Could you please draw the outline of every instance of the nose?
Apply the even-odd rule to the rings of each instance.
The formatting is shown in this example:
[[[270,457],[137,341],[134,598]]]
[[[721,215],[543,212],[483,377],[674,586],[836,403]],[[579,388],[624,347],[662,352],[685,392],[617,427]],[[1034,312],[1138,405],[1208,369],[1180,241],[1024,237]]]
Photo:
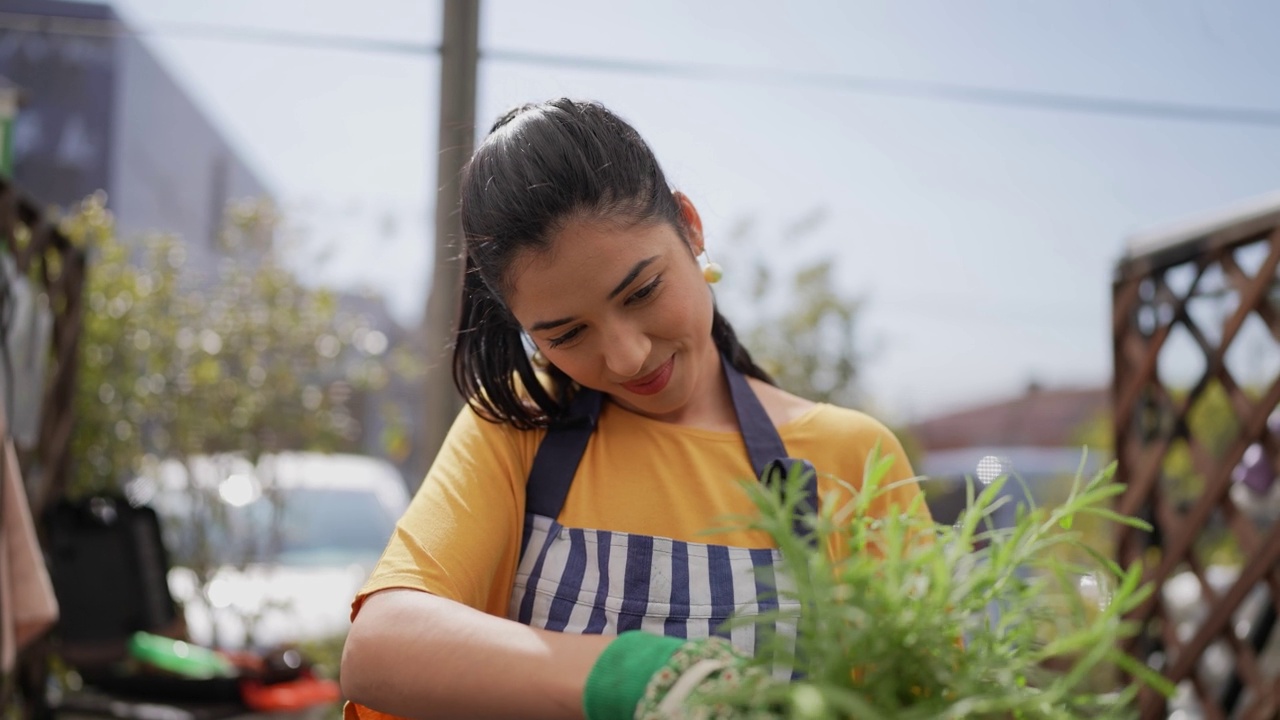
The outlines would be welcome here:
[[[627,324],[620,324],[611,331],[605,334],[603,348],[604,361],[608,371],[616,377],[625,380],[631,379],[640,374],[643,370],[651,349],[651,341],[645,333],[634,327]]]

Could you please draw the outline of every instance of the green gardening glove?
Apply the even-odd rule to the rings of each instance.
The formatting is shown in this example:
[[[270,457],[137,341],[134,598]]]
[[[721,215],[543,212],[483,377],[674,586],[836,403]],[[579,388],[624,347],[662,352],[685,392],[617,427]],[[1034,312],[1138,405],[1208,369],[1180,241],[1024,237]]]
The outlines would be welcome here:
[[[740,711],[715,699],[740,689],[762,690],[774,680],[761,668],[748,666],[748,659],[722,637],[687,641],[632,631],[622,634],[605,649],[588,676],[584,697],[587,720],[707,720],[749,717]]]

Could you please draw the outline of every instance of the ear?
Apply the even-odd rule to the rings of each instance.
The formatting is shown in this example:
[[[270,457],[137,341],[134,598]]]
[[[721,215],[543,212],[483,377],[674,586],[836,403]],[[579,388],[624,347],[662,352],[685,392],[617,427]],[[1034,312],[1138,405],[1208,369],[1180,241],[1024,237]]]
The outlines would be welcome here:
[[[688,234],[688,240],[695,255],[700,255],[703,251],[705,246],[702,223],[696,208],[690,199],[683,193],[675,191],[673,195],[677,204],[685,229]]]

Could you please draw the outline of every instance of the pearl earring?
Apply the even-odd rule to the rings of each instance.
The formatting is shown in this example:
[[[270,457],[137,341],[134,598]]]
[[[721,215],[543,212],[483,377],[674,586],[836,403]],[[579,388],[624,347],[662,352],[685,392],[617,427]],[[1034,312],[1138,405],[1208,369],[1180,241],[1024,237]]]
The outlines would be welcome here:
[[[723,270],[721,266],[710,259],[709,253],[704,249],[702,254],[706,258],[707,262],[702,269],[703,276],[707,283],[714,284],[720,281],[723,277]]]
[[[531,357],[531,361],[534,366],[540,369],[545,369],[549,366],[549,362],[541,350],[535,350]]]

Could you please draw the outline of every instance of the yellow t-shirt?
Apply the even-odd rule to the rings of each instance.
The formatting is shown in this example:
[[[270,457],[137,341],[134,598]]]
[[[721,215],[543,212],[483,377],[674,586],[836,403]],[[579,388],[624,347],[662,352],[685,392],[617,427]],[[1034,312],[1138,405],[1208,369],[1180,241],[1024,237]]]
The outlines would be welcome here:
[[[353,604],[353,617],[368,594],[388,588],[417,589],[460,602],[493,615],[506,616],[518,563],[525,507],[525,487],[531,464],[545,431],[523,431],[483,420],[467,407],[457,417],[434,464],[398,525],[383,555]],[[776,545],[763,533],[739,530],[710,534],[706,531],[725,526],[729,517],[756,512],[740,481],[755,477],[740,434],[686,427],[649,419],[606,401],[558,519],[563,525],[665,537],[683,541],[769,549]],[[895,458],[885,483],[914,476],[898,439],[882,424],[864,413],[819,403],[777,430],[790,456],[809,460],[818,471],[820,497],[833,490],[849,495],[833,477],[860,488],[866,457],[878,443],[881,453]],[[888,512],[889,503],[905,510],[919,492],[916,484],[906,484],[881,498],[879,513]]]

